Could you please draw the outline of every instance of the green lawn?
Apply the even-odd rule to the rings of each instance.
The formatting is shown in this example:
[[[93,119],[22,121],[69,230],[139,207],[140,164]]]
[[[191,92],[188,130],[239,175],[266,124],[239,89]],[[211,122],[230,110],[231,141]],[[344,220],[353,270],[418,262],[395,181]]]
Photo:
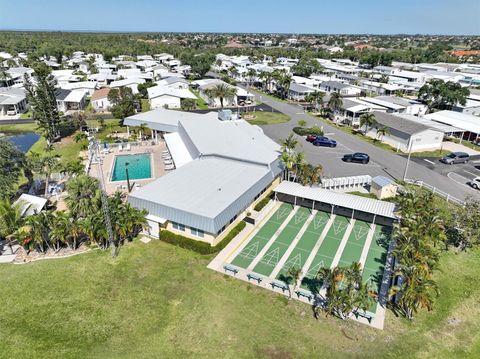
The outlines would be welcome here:
[[[412,323],[388,313],[385,331],[378,331],[359,324],[321,316],[318,321],[312,318],[310,307],[297,301],[288,301],[284,297],[205,268],[210,259],[162,242],[154,241],[147,245],[137,242],[123,248],[115,261],[107,253],[98,251],[66,259],[39,262],[26,265],[0,265],[1,290],[0,333],[2,343],[1,358],[251,358],[478,358],[480,354],[480,288],[477,284],[480,272],[480,251],[457,254],[450,253],[442,256],[441,269],[436,275],[442,294],[433,312],[422,311]]]
[[[435,157],[440,158],[450,153],[451,153],[451,151],[445,150],[437,150],[433,151],[428,151],[416,152],[412,152],[411,155],[413,157]]]
[[[26,132],[38,132],[37,129],[37,124],[33,123],[27,123],[23,124],[14,124],[10,125],[0,124],[0,133],[8,133],[12,134]]]
[[[191,89],[191,92],[197,97],[196,104],[197,109],[209,109],[208,103],[201,98],[199,94],[199,91],[194,89]]]
[[[278,124],[287,122],[291,119],[288,116],[282,113],[276,112],[254,111],[256,112],[251,112],[243,115],[243,118],[253,125],[263,125]]]
[[[141,108],[142,112],[145,112],[150,111],[151,107],[150,109],[150,103],[148,99],[141,99]]]

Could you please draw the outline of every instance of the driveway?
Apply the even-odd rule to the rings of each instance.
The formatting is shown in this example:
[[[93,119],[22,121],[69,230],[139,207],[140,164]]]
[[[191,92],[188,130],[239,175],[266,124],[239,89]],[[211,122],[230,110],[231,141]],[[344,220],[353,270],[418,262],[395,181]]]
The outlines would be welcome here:
[[[256,99],[289,116],[291,120],[287,123],[262,126],[266,135],[279,142],[290,134],[300,119],[307,121],[308,126],[316,125],[323,128],[326,136],[336,140],[338,144],[337,148],[330,148],[316,147],[307,142],[302,137],[298,136],[300,147],[305,153],[306,159],[312,164],[321,164],[324,168],[325,176],[332,177],[363,175],[368,174],[373,176],[380,175],[388,176],[396,180],[402,179],[407,160],[402,156],[382,149],[342,131],[316,118],[305,113],[301,106],[287,103],[267,97],[258,92],[252,91],[256,94]],[[417,180],[421,180],[459,199],[464,199],[469,196],[476,196],[480,197],[480,193],[468,187],[461,181],[433,170],[426,165],[411,160],[406,178]],[[371,162],[367,165],[345,163],[340,160],[344,153],[363,152],[370,154]]]

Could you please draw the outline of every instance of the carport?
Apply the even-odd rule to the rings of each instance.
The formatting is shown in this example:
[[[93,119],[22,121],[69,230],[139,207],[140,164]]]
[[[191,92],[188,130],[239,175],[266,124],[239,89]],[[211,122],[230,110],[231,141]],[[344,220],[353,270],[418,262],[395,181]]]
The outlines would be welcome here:
[[[317,187],[308,187],[295,182],[283,181],[274,189],[275,193],[275,199],[301,206],[330,213],[331,215],[338,214],[352,219],[356,218],[374,224],[391,225],[398,218],[395,214],[396,206],[394,203],[343,193],[336,192]]]

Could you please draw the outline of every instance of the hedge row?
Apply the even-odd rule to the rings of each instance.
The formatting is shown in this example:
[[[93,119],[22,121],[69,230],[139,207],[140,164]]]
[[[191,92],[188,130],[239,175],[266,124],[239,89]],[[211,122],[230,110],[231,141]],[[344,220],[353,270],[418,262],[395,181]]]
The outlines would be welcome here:
[[[245,228],[246,224],[244,221],[241,221],[228,233],[220,243],[213,247],[209,244],[204,242],[194,240],[171,232],[166,230],[160,231],[160,240],[170,244],[178,246],[185,249],[191,250],[200,254],[204,255],[217,253],[223,249],[233,238]]]
[[[265,198],[260,201],[255,205],[254,210],[258,212],[260,211],[267,205],[271,198],[272,193],[269,193]]]
[[[321,128],[317,126],[314,126],[310,128],[302,127],[294,127],[293,130],[297,135],[303,136],[312,135],[323,136],[324,133],[323,132]]]

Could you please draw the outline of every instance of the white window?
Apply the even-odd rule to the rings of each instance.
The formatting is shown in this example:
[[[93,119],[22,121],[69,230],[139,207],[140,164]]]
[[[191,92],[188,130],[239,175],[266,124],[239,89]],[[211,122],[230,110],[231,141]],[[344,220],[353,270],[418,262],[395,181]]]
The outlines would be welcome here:
[[[185,225],[175,222],[172,222],[172,227],[177,230],[180,231],[185,231]]]
[[[193,228],[191,228],[191,234],[198,237],[203,238],[204,236],[204,231],[199,229]]]

